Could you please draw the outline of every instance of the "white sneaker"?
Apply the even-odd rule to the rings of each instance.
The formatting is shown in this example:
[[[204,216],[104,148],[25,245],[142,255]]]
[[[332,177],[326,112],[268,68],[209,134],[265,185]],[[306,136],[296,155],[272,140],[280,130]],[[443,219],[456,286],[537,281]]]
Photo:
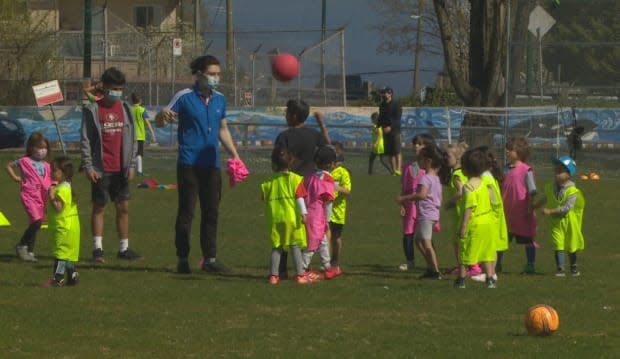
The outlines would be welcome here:
[[[486,275],[485,273],[481,273],[481,274],[475,276],[471,276],[470,278],[475,281],[478,282],[486,282]],[[498,281],[498,277],[497,274],[495,274],[491,277],[497,282]]]
[[[27,261],[29,257],[28,256],[28,250],[27,246],[18,244],[15,247],[17,257],[22,260]]]
[[[28,252],[25,258],[22,258],[26,261],[33,262],[38,262],[37,258],[36,258],[34,253],[32,252]]]
[[[398,266],[399,270],[404,271],[408,271],[412,269],[413,269],[414,266],[413,263],[404,263]]]
[[[480,274],[469,277],[474,281],[479,282],[486,282],[486,274],[484,273],[482,273]]]

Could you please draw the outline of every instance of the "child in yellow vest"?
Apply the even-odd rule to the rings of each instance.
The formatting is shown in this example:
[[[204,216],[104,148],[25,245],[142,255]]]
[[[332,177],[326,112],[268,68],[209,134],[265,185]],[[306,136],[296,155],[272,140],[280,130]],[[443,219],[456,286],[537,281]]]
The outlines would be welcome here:
[[[378,121],[379,113],[375,111],[371,116],[371,120],[373,124],[372,131],[372,146],[369,161],[368,174],[371,175],[373,174],[373,169],[374,163],[377,157],[378,156],[381,163],[391,174],[391,170],[389,166],[384,160],[384,150],[383,133],[383,129],[378,125]]]
[[[146,132],[145,130],[147,127],[151,137],[151,144],[154,145],[157,143],[155,133],[149,119],[148,113],[142,105],[142,99],[140,95],[136,93],[131,93],[132,104],[131,108],[136,122],[135,125],[136,140],[138,145],[138,150],[136,160],[136,170],[138,176],[143,176],[143,169],[144,145],[146,138]]]
[[[293,161],[292,157],[286,148],[276,147],[273,151],[271,157],[274,175],[261,183],[261,197],[265,204],[265,218],[272,249],[269,280],[269,284],[278,284],[280,280],[279,267],[283,251],[291,251],[296,269],[295,281],[300,284],[306,284],[312,281],[305,273],[303,266],[302,252],[307,246],[306,232],[304,223],[307,211],[304,199],[307,195],[302,176],[289,170]]]
[[[49,201],[47,213],[49,232],[52,243],[52,254],[55,259],[54,270],[54,275],[43,284],[47,287],[59,287],[65,285],[65,273],[67,278],[66,285],[77,285],[79,276],[75,266],[79,259],[80,237],[80,224],[74,192],[71,185],[74,170],[71,160],[65,156],[54,159],[52,177],[56,184],[49,190]]]
[[[542,212],[548,218],[552,241],[555,248],[555,258],[557,269],[556,276],[564,278],[564,252],[568,252],[571,273],[574,277],[580,275],[577,264],[577,252],[584,249],[584,237],[582,231],[582,224],[585,201],[583,194],[570,179],[576,172],[576,164],[572,158],[566,155],[553,160],[555,167],[554,182],[547,183],[544,188],[545,197],[537,203],[537,207],[544,205]]]
[[[484,172],[488,169],[488,158],[486,153],[478,148],[473,150],[469,150],[463,155],[462,164],[464,173],[469,179],[464,188],[464,209],[459,231],[459,255],[460,273],[454,284],[454,288],[466,288],[465,279],[467,272],[467,266],[480,263],[484,269],[487,287],[496,289],[495,265],[497,246],[497,237],[489,233],[499,233],[496,215],[493,210],[493,203],[497,200],[495,192],[482,177]]]
[[[331,265],[334,270],[329,273],[338,276],[342,274],[339,261],[341,257],[342,249],[342,234],[346,219],[347,203],[347,199],[351,192],[351,179],[349,170],[344,165],[344,149],[342,144],[334,141],[333,145],[336,150],[337,155],[336,160],[336,166],[330,172],[335,183],[334,191],[335,197],[333,204],[331,217],[329,223],[331,235],[330,241],[331,247]]]

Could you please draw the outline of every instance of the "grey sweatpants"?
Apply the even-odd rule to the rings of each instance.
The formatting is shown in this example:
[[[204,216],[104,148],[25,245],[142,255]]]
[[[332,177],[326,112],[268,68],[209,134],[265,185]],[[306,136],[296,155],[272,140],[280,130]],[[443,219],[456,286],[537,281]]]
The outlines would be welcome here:
[[[330,260],[331,262],[330,254],[329,245],[327,237],[324,237],[321,241],[317,250],[319,254],[322,267],[326,270],[331,267]],[[307,251],[303,251],[303,265],[304,271],[308,269],[313,256],[316,251],[309,251],[305,250]]]

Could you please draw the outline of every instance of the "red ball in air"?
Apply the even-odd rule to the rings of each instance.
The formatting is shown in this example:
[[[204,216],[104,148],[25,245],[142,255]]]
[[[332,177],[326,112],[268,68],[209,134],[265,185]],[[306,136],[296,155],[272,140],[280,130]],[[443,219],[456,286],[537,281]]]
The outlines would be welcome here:
[[[300,70],[300,66],[299,62],[295,56],[289,53],[280,53],[273,58],[272,63],[272,74],[275,79],[282,82],[287,82],[292,80],[298,75]]]

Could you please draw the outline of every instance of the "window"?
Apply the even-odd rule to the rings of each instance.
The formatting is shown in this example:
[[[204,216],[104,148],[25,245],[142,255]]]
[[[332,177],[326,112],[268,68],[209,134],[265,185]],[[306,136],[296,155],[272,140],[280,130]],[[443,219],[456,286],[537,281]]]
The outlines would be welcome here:
[[[160,8],[153,6],[136,6],[134,9],[134,26],[139,27],[145,28],[151,26],[159,26],[161,14]]]

